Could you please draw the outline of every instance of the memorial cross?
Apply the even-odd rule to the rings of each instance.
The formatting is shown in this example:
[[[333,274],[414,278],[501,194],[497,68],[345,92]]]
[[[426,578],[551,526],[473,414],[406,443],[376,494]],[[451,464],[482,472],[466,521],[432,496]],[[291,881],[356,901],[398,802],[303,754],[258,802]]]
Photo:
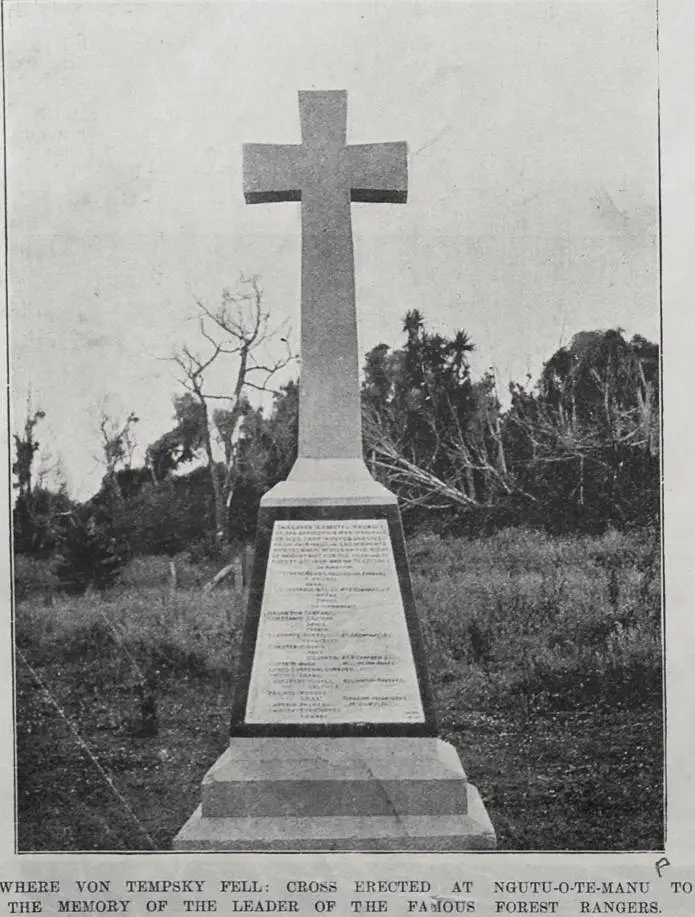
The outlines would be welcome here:
[[[346,145],[346,92],[304,92],[299,94],[302,144],[244,146],[244,189],[247,202],[300,201],[302,224],[302,365],[299,458],[287,480],[276,485],[261,499],[252,579],[232,715],[230,745],[204,777],[201,804],[173,841],[176,850],[446,851],[495,847],[495,834],[477,790],[469,784],[455,748],[439,738],[423,642],[414,602],[396,496],[370,477],[362,459],[351,201],[405,202],[407,182],[407,144]]]
[[[243,151],[244,191],[246,203],[301,201],[302,241],[301,301],[301,359],[299,457],[311,459],[362,459],[362,446],[353,245],[351,222],[351,202],[378,202],[405,203],[407,196],[407,146],[405,142],[346,145],[347,95],[345,91],[299,91],[299,105],[302,141],[301,145],[245,144]]]

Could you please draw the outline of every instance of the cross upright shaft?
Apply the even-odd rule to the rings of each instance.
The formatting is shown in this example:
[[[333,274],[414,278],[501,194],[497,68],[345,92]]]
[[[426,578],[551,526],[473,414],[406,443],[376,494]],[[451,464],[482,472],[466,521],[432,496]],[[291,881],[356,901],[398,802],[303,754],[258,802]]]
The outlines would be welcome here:
[[[351,202],[378,202],[405,203],[407,196],[407,145],[403,142],[346,146],[347,95],[345,91],[315,91],[298,93],[302,138],[301,145],[245,144],[243,149],[245,202],[301,201],[302,233],[301,313],[301,355],[299,457],[313,459],[353,459],[362,457],[362,447],[353,245],[351,222]]]

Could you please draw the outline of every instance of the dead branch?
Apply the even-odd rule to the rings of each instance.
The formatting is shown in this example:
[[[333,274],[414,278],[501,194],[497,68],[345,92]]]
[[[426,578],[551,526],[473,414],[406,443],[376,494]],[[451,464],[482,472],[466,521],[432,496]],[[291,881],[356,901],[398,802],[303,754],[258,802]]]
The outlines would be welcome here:
[[[226,578],[231,574],[235,572],[239,564],[237,559],[223,568],[208,582],[203,586],[203,593],[207,594],[210,592]],[[233,581],[233,585],[236,586],[236,579],[234,576]]]

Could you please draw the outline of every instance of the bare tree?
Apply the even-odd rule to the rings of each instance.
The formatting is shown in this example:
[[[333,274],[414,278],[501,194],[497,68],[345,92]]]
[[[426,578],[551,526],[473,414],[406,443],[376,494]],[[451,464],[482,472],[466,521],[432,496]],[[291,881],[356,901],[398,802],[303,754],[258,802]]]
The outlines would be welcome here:
[[[119,504],[123,498],[116,473],[119,466],[127,469],[131,467],[133,456],[137,443],[134,431],[134,425],[140,421],[137,415],[131,411],[124,420],[110,415],[102,408],[99,420],[99,428],[101,433],[103,457],[101,461],[106,469],[104,484],[113,499]]]
[[[274,392],[273,378],[296,359],[288,343],[289,329],[288,323],[272,326],[270,312],[263,306],[263,294],[258,277],[242,278],[235,293],[224,289],[218,309],[209,309],[200,299],[196,299],[199,331],[204,343],[196,350],[186,344],[171,358],[179,369],[178,380],[194,398],[200,409],[201,436],[214,502],[216,541],[222,544],[226,539],[226,518],[236,479],[236,442],[241,421],[248,406],[247,391]],[[212,393],[206,388],[206,373],[222,359],[234,361],[233,380],[229,393]],[[214,455],[214,436],[223,450],[222,471],[218,467]],[[211,412],[211,402],[222,402],[222,407]],[[274,350],[277,356],[269,356]]]
[[[109,478],[114,475],[119,465],[130,469],[137,442],[134,432],[134,425],[140,421],[135,412],[130,412],[124,422],[119,418],[114,418],[102,410],[99,425],[102,437],[102,445],[104,457],[104,462]]]
[[[372,473],[398,494],[405,509],[444,509],[457,507],[461,509],[489,509],[495,502],[492,494],[518,495],[530,499],[534,499],[519,487],[507,470],[498,423],[486,416],[487,432],[495,442],[497,454],[492,458],[482,437],[474,439],[464,434],[452,419],[444,437],[432,417],[432,453],[429,460],[422,456],[418,462],[409,459],[405,442],[395,438],[376,411],[367,409],[363,411],[365,438],[369,452]],[[435,469],[435,458],[446,454],[448,471],[444,477]],[[481,497],[475,483],[476,476],[488,481],[488,497]]]

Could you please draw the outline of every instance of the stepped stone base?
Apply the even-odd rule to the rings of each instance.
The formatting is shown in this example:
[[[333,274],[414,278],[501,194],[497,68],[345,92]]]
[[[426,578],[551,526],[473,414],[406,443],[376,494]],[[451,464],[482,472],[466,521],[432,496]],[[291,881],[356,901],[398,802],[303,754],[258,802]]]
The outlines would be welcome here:
[[[314,851],[420,850],[427,851],[495,849],[495,833],[477,790],[468,782],[454,747],[434,737],[265,738],[236,738],[203,779],[202,803],[173,841],[175,850]]]

